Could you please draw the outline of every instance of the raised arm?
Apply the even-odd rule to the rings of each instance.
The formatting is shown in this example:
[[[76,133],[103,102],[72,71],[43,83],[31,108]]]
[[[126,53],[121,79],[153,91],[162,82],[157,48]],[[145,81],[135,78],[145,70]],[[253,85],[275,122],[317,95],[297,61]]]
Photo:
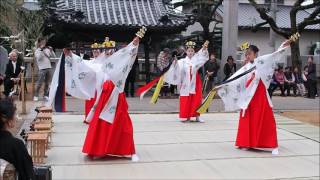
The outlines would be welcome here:
[[[209,54],[207,48],[209,43],[207,40],[203,45],[203,47],[192,57],[191,61],[194,67],[196,67],[198,69],[204,65],[209,59]]]

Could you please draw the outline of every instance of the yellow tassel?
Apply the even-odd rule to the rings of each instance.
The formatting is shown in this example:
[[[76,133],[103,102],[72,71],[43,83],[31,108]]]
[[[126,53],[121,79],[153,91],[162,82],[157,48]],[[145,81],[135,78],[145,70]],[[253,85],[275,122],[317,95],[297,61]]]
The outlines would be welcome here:
[[[150,103],[155,104],[156,104],[160,93],[160,91],[164,83],[164,76],[161,76],[161,77],[158,82],[156,88],[150,101]]]
[[[210,91],[210,92],[203,102],[197,110],[198,113],[201,114],[205,113],[209,107],[211,103],[212,102],[214,97],[216,93],[216,90],[214,89]]]

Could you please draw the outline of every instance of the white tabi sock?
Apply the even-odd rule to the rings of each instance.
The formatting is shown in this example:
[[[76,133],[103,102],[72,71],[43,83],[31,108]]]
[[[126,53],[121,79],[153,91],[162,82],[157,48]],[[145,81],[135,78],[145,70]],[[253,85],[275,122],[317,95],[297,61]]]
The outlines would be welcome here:
[[[133,154],[131,158],[132,161],[134,162],[138,162],[139,161],[139,157],[135,154]]]

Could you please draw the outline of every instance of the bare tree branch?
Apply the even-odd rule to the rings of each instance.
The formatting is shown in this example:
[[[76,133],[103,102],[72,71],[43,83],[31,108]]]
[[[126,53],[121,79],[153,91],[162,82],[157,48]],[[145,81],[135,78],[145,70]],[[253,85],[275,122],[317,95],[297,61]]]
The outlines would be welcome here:
[[[255,8],[259,14],[261,18],[262,19],[264,20],[269,24],[273,31],[274,31],[278,34],[286,38],[288,38],[289,37],[291,33],[288,33],[290,32],[284,30],[284,29],[279,28],[273,18],[268,15],[265,9],[266,8],[263,8],[259,7],[257,3],[256,4],[255,0],[249,0],[250,4],[255,7]]]
[[[211,17],[213,17],[215,15],[216,11],[221,4],[222,4],[223,0],[219,0],[217,3],[216,5],[215,3],[214,9],[213,7]]]
[[[310,17],[305,18],[304,21],[303,21],[297,25],[297,28],[300,33],[306,26],[315,24],[319,23],[319,21],[320,19],[315,19],[320,13],[320,7],[318,7],[308,16]]]
[[[252,29],[253,32],[256,32],[258,29],[259,28],[269,23],[266,21],[265,22],[259,23],[255,25]]]

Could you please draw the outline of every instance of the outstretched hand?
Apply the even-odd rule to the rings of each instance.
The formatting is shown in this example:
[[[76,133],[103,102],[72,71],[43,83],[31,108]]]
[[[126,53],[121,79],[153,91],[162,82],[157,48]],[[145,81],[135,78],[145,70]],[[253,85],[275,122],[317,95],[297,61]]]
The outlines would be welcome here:
[[[203,44],[203,49],[206,50],[208,48],[209,42],[208,40],[204,42],[206,43]]]
[[[283,47],[284,48],[289,46],[291,42],[292,41],[288,39],[284,41],[281,45],[281,47]]]
[[[133,40],[133,43],[135,46],[139,45],[140,40],[139,37],[135,37]]]

